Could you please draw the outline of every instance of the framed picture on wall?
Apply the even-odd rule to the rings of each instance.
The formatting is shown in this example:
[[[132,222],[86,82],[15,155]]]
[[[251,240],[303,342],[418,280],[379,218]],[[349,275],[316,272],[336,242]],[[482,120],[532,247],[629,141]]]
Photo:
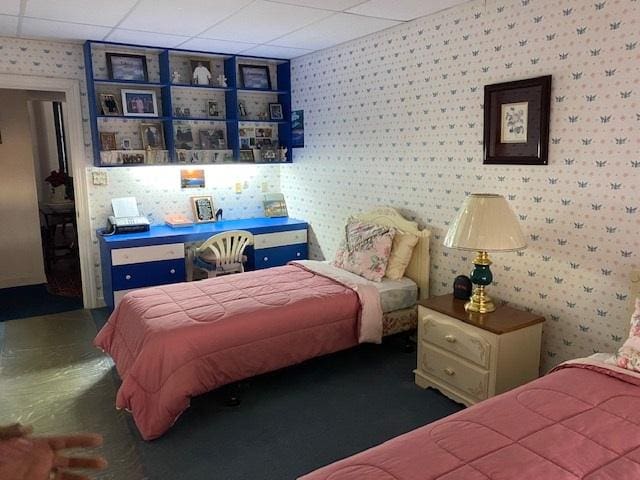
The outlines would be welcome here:
[[[136,90],[122,89],[121,92],[122,99],[123,113],[126,116],[149,117],[158,117],[158,111],[155,91],[149,90]]]
[[[515,164],[548,165],[548,151],[551,75],[535,78],[485,86],[484,97],[484,164]]]
[[[158,122],[151,122],[149,123],[140,123],[140,129],[143,149],[162,150],[165,148],[163,129],[162,123]]]
[[[117,80],[148,82],[148,76],[146,58],[144,55],[140,55],[117,53],[106,53],[107,67],[110,80]]]
[[[116,96],[112,94],[100,94],[100,103],[101,107],[102,115],[109,116],[117,116],[121,115],[120,109],[118,103]]]
[[[190,198],[195,222],[198,223],[215,222],[215,211],[212,196],[191,196]]]

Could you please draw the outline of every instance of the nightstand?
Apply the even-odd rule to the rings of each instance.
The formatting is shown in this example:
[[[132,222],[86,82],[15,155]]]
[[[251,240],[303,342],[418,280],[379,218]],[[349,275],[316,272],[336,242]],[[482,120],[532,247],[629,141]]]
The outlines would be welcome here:
[[[427,299],[419,302],[418,322],[418,351],[417,368],[414,372],[416,384],[422,388],[433,387],[452,399],[468,406],[528,382],[539,376],[539,368],[543,317],[506,306],[499,306],[496,311],[488,314],[466,313],[463,300],[454,299],[452,293]]]

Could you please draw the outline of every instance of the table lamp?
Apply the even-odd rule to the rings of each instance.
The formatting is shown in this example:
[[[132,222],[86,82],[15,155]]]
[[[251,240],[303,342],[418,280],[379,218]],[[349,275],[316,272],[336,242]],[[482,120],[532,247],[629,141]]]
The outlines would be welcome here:
[[[491,283],[493,278],[489,267],[491,263],[487,252],[502,252],[522,250],[526,247],[526,242],[516,216],[503,196],[496,194],[473,193],[469,195],[466,199],[456,218],[451,225],[444,240],[444,246],[462,250],[477,251],[477,257],[473,260],[474,266],[470,276],[475,287],[471,299],[464,305],[467,312],[488,313],[495,311],[495,306],[492,300],[485,292],[485,287]]]

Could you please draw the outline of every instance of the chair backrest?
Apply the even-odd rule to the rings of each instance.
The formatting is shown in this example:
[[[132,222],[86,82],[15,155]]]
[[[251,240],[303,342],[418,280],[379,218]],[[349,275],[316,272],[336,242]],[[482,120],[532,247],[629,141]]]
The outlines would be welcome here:
[[[205,253],[211,253],[215,256],[217,267],[224,270],[225,266],[233,264],[242,264],[244,249],[253,243],[253,236],[250,232],[242,230],[232,230],[212,236],[196,248],[196,255],[201,255]]]

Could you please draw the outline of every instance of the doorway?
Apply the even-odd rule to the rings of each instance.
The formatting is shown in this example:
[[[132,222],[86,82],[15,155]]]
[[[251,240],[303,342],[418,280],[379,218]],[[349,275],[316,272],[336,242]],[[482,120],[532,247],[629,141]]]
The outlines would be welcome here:
[[[76,308],[93,308],[98,306],[96,298],[96,283],[91,260],[91,240],[86,179],[86,161],[83,137],[79,81],[72,80],[0,74],[0,88],[11,94],[10,99],[28,95],[29,108],[33,111],[46,112],[47,121],[40,115],[27,115],[27,125],[17,130],[21,135],[33,132],[34,141],[30,143],[32,167],[29,185],[25,183],[25,172],[14,168],[7,159],[15,159],[14,154],[7,155],[7,148],[0,157],[5,173],[4,178],[17,178],[4,191],[0,209],[1,219],[5,228],[0,229],[0,252],[5,263],[5,272],[12,272],[0,280],[0,303],[6,311],[8,302],[14,303],[23,301],[31,315],[49,313],[38,311],[34,297],[42,294],[42,286],[51,297],[43,302],[60,311]],[[11,130],[0,128],[1,148],[9,146],[4,142]],[[49,122],[52,130],[45,130],[43,122]],[[64,301],[54,302],[53,297]],[[3,101],[3,112],[7,104]]]

